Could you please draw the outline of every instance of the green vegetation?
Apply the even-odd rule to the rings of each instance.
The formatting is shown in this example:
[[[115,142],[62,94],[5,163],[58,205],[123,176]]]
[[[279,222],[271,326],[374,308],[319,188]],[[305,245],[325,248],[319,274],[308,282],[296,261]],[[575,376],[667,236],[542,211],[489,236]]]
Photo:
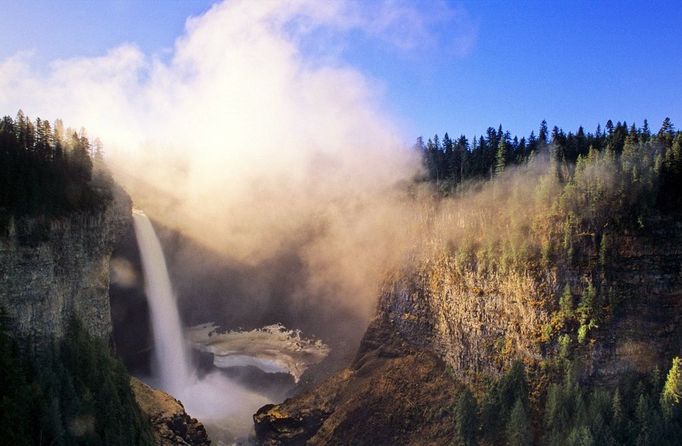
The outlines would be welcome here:
[[[497,444],[524,445],[673,445],[682,434],[682,360],[675,357],[664,381],[655,369],[649,376],[634,376],[611,388],[597,388],[579,380],[576,354],[594,342],[593,336],[618,308],[607,271],[620,231],[645,231],[654,217],[682,211],[682,135],[667,118],[658,132],[652,135],[646,122],[642,128],[608,121],[605,131],[567,133],[556,127],[550,133],[544,120],[537,137],[513,138],[501,126],[470,142],[466,137],[418,139],[416,147],[423,155],[426,174],[418,180],[432,182],[441,197],[456,196],[458,201],[443,200],[434,228],[441,231],[434,242],[443,252],[428,252],[420,286],[434,295],[471,299],[461,306],[481,305],[481,296],[495,296],[511,308],[517,323],[537,327],[536,338],[499,336],[493,341],[501,369],[519,350],[538,351],[540,345],[551,359],[532,370],[534,381],[529,382],[524,365],[517,361],[498,379],[462,392],[454,409],[454,445]],[[66,445],[149,444],[151,436],[131,393],[126,372],[103,343],[90,337],[75,320],[65,340],[43,351],[29,363],[23,361],[10,337],[0,329],[0,437],[9,444]],[[99,144],[93,148],[85,135],[38,119],[34,123],[20,112],[14,120],[6,116],[0,123],[0,229],[6,227],[10,217],[57,217],[72,212],[95,211],[109,199],[108,188],[93,178],[93,160],[102,156]]]
[[[433,225],[441,231],[433,242],[437,255],[429,251],[420,273],[424,294],[457,298],[457,308],[484,310],[488,300],[492,309],[504,305],[505,311],[517,314],[509,323],[536,330],[535,337],[491,336],[488,344],[492,364],[506,365],[521,352],[533,352],[544,359],[532,364],[532,380],[528,381],[522,364],[517,361],[500,379],[487,383],[475,375],[470,377],[480,403],[479,413],[471,414],[472,402],[455,409],[456,444],[627,445],[676,445],[681,437],[682,361],[675,359],[665,381],[655,369],[647,376],[631,376],[610,387],[600,387],[580,378],[579,357],[591,348],[619,309],[621,297],[610,273],[622,234],[646,234],[660,218],[678,215],[682,207],[682,135],[667,118],[657,133],[651,133],[647,123],[641,128],[608,121],[605,131],[565,133],[556,127],[550,133],[543,121],[538,137],[514,138],[500,127],[469,143],[464,136],[454,141],[447,136],[417,141],[416,148],[422,152],[426,173],[421,180],[431,182],[443,200],[438,203],[444,215]],[[474,436],[461,426],[463,419],[480,420]]]
[[[439,232],[432,244],[442,250],[438,253],[428,252],[424,275],[430,282],[427,286],[434,294],[445,293],[454,279],[458,287],[489,295],[497,295],[524,308],[543,308],[538,315],[542,323],[534,340],[569,355],[571,339],[579,345],[589,345],[595,332],[617,311],[620,297],[613,289],[608,273],[615,237],[625,232],[642,233],[659,217],[682,211],[679,189],[682,185],[682,135],[667,118],[657,133],[652,134],[646,121],[642,128],[609,121],[604,132],[599,126],[594,134],[582,130],[567,134],[556,126],[550,133],[543,121],[538,137],[514,138],[502,129],[489,128],[485,136],[470,142],[463,136],[453,142],[447,134],[441,139],[436,135],[426,143],[419,138],[415,147],[422,153],[426,172],[422,180],[432,182],[443,197],[454,196],[455,200],[442,199],[438,204],[441,214],[433,225]],[[513,346],[504,343],[499,349],[501,353],[513,351]],[[554,274],[557,283],[548,278]],[[546,299],[552,293],[556,300]]]
[[[527,413],[529,409],[528,388],[524,367],[521,362],[515,362],[508,373],[504,375],[497,381],[490,384],[482,402],[481,411],[482,433],[484,439],[490,443],[520,441],[513,444],[522,444],[528,431]]]
[[[530,445],[534,444],[552,446],[604,445],[661,446],[677,444],[682,433],[682,415],[680,409],[682,382],[680,371],[682,360],[675,358],[664,385],[655,369],[649,376],[632,376],[615,389],[592,387],[578,380],[575,371],[580,368],[568,361],[561,361],[562,370],[547,388],[546,393],[536,400],[530,401],[524,366],[517,361],[507,373],[488,385],[480,412],[480,424],[466,427],[461,422],[466,419],[471,423],[477,423],[476,401],[465,401],[472,397],[469,390],[464,390],[455,411],[456,437],[452,444],[462,445],[486,444]]]
[[[451,446],[473,446],[477,444],[478,417],[476,400],[470,390],[465,388],[462,392],[455,408],[455,437]]]
[[[490,126],[484,135],[470,140],[464,135],[453,141],[446,132],[442,139],[437,134],[425,143],[422,137],[418,137],[415,147],[423,156],[426,173],[423,179],[437,183],[440,190],[450,194],[469,180],[479,178],[492,178],[502,173],[510,166],[524,164],[543,154],[549,155],[552,159],[556,173],[566,182],[572,177],[574,166],[576,171],[582,171],[575,179],[573,186],[588,185],[592,187],[588,200],[599,199],[599,187],[586,169],[586,164],[599,164],[608,165],[620,157],[623,166],[612,173],[621,181],[634,180],[630,185],[636,189],[613,191],[617,194],[628,193],[631,202],[641,198],[640,193],[652,187],[667,191],[676,191],[682,184],[682,137],[667,117],[658,133],[652,134],[646,121],[641,128],[625,123],[608,121],[604,131],[599,125],[594,133],[588,133],[581,127],[574,133],[554,127],[550,136],[545,120],[541,125],[538,137],[533,131],[528,138],[513,136],[500,125],[497,130]],[[664,196],[656,203],[661,206],[679,207],[681,199],[674,194]],[[600,185],[610,188],[606,180]],[[602,154],[601,159],[597,159],[598,154]],[[658,180],[660,184],[650,184]]]
[[[667,420],[675,419],[680,417],[680,412],[682,408],[682,359],[675,357],[672,362],[672,366],[667,376],[664,387],[661,393],[660,403],[663,413]]]
[[[511,446],[528,446],[532,444],[533,435],[531,426],[524,406],[521,399],[517,399],[511,412],[506,428],[506,432],[507,444]]]
[[[71,322],[66,339],[40,352],[30,361],[24,361],[17,349],[15,343],[0,325],[0,420],[0,436],[4,444],[21,445],[113,445],[128,446],[152,444],[151,430],[134,399],[129,383],[129,377],[121,362],[113,357],[109,349],[102,341],[93,338],[86,332],[78,321]]]
[[[97,165],[103,154],[101,144],[98,140],[91,144],[83,129],[79,132],[65,128],[59,119],[51,126],[49,121],[38,119],[32,121],[19,111],[15,119],[5,116],[0,122],[0,228],[6,228],[10,215],[16,218],[26,216],[47,218],[61,216],[71,212],[85,212],[101,209],[109,199],[108,177],[96,168],[93,176],[93,156]]]

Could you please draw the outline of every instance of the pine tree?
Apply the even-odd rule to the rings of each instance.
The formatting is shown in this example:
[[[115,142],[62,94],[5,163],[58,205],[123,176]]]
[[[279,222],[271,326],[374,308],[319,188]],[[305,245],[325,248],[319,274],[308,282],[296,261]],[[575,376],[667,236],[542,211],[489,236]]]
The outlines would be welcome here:
[[[467,138],[462,134],[457,141],[457,146],[455,162],[456,163],[453,167],[453,171],[458,172],[458,182],[463,182],[467,173],[468,166],[469,144]],[[475,143],[475,137],[474,140]]]
[[[563,431],[567,428],[568,419],[567,406],[562,387],[555,383],[549,386],[545,403],[544,426],[545,424],[545,437],[548,444],[559,444],[563,439]]]
[[[568,436],[565,443],[569,446],[594,446],[595,444],[594,440],[590,431],[587,426],[580,426],[572,429]]]
[[[674,139],[671,146],[670,150],[666,151],[665,158],[665,166],[669,173],[672,177],[678,177],[682,172],[682,134],[678,134]],[[675,178],[675,179],[679,181],[679,179]]]
[[[650,402],[650,399],[643,390],[640,394],[635,410],[636,429],[637,433],[635,439],[636,446],[649,446],[660,445],[663,435],[663,426],[660,414]]]
[[[666,419],[671,419],[680,414],[680,403],[682,400],[682,359],[678,357],[674,357],[672,363],[672,365],[668,373],[660,398],[660,403],[662,411]]]
[[[539,142],[541,146],[547,145],[548,141],[548,129],[546,120],[543,120],[540,127],[538,137]]]
[[[527,446],[532,444],[532,433],[531,426],[529,421],[523,403],[519,397],[514,405],[510,415],[506,430],[507,438],[507,444],[510,446]]]
[[[580,324],[587,324],[592,316],[596,299],[596,292],[592,282],[589,282],[588,285],[582,293],[580,302],[578,307],[576,311],[580,319]]]
[[[605,266],[608,259],[608,237],[606,233],[604,233],[601,238],[600,244],[599,257],[600,264],[603,268]]]
[[[442,145],[443,169],[444,177],[449,180],[451,180],[456,176],[452,169],[454,156],[454,143],[450,138],[447,132],[443,135]]]
[[[651,135],[649,126],[648,121],[647,119],[644,119],[643,127],[641,132],[643,139],[644,142],[648,141]]]
[[[508,149],[506,141],[504,137],[499,140],[496,156],[495,167],[495,175],[498,176],[504,172],[506,164],[507,154]]]
[[[477,435],[478,423],[476,401],[467,387],[461,394],[455,409],[455,437],[452,443],[457,446],[473,446],[477,444]]]
[[[571,318],[573,315],[573,296],[569,284],[566,285],[560,299],[559,305],[561,313],[564,318]]]
[[[527,147],[528,156],[530,156],[537,151],[538,141],[536,136],[535,135],[534,131],[531,131],[531,134],[529,135]]]

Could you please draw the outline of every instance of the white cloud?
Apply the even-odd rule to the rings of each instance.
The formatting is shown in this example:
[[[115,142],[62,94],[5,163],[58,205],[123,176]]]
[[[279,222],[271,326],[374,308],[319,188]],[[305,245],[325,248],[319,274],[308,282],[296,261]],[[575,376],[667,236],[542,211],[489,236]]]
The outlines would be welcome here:
[[[171,57],[166,61],[144,54],[131,43],[112,49],[102,56],[54,61],[45,75],[32,70],[30,56],[19,55],[0,63],[0,107],[8,112],[21,108],[31,116],[63,117],[67,125],[83,126],[103,140],[119,180],[127,186],[138,204],[154,217],[243,262],[259,262],[291,241],[311,237],[304,251],[312,279],[301,288],[336,288],[367,310],[382,272],[400,257],[411,226],[393,186],[413,176],[419,162],[400,144],[404,139],[376,92],[382,88],[358,71],[334,58],[331,64],[323,53],[312,58],[301,50],[302,43],[322,30],[336,38],[357,29],[405,51],[435,41],[428,28],[449,14],[460,14],[443,6],[424,12],[398,0],[371,4],[366,11],[364,2],[322,2],[310,0],[260,1],[239,0],[219,3],[202,15],[188,20],[185,33],[177,40]]]

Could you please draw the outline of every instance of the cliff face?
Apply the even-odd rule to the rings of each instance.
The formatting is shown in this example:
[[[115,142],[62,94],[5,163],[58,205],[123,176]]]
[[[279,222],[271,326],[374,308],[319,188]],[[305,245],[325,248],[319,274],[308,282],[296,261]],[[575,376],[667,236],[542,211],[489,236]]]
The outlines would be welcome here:
[[[585,341],[579,343],[574,328],[563,326],[563,330],[571,339],[574,356],[583,362],[585,378],[610,384],[629,372],[645,373],[657,366],[665,370],[671,357],[682,352],[682,222],[674,218],[659,218],[649,222],[646,230],[639,232],[625,231],[610,236],[603,253],[591,237],[586,237],[576,249],[576,257],[570,265],[554,264],[544,268],[477,273],[475,269],[463,270],[447,257],[438,259],[418,272],[404,276],[392,283],[379,299],[377,316],[368,329],[367,339],[377,338],[372,332],[391,333],[410,345],[434,352],[466,382],[479,376],[496,375],[516,359],[532,364],[558,354],[557,333],[546,335],[547,327],[555,324],[559,298],[566,283],[572,289],[574,306],[578,306],[581,291],[590,283],[596,290],[600,314]]]
[[[88,332],[97,337],[108,338],[112,331],[109,300],[109,261],[116,240],[130,223],[131,201],[125,193],[117,191],[114,198],[102,211],[92,214],[74,214],[47,222],[37,219],[30,219],[11,224],[7,236],[0,238],[0,305],[6,313],[10,332],[28,348],[34,350],[54,339],[62,338],[70,318],[77,315]]]
[[[288,400],[282,404],[264,406],[254,416],[256,435],[261,445],[426,445],[449,444],[452,440],[454,427],[451,421],[461,386],[445,368],[440,360],[429,352],[404,350],[399,353],[386,350],[377,350],[364,355],[349,368],[324,381],[318,388]]]
[[[164,392],[154,389],[135,378],[131,378],[131,388],[134,392],[135,398],[142,412],[151,422],[154,438],[154,445],[159,446],[209,446],[211,442],[208,438],[205,428],[199,421],[189,416],[180,402]]]
[[[410,421],[403,405],[389,405],[395,418],[381,419],[376,412],[363,410],[390,398],[405,401],[419,417],[415,430],[431,432],[432,412],[445,413],[445,424],[453,422],[447,405],[434,396],[426,397],[421,388],[446,371],[454,380],[439,379],[440,396],[449,395],[450,401],[456,400],[459,382],[477,383],[501,374],[513,360],[521,359],[534,370],[544,361],[567,354],[582,365],[581,379],[594,384],[612,386],[629,374],[649,372],[656,367],[666,371],[672,356],[682,354],[682,221],[671,216],[649,220],[646,230],[613,232],[603,244],[593,236],[585,235],[574,248],[570,264],[560,260],[530,267],[485,269],[447,254],[405,271],[387,285],[379,300],[377,312],[366,333],[356,359],[351,367],[317,388],[277,405],[264,407],[254,417],[259,440],[264,444],[362,444],[370,431],[379,436],[376,444],[450,444],[448,433],[416,439],[399,435],[402,424]],[[567,284],[571,291],[573,312],[577,314],[582,295],[589,286],[595,289],[592,320],[596,321],[582,341],[577,333],[580,318],[559,316],[559,299]],[[401,384],[393,387],[385,383],[386,376],[400,376]],[[373,382],[360,394],[354,389],[364,382]],[[570,340],[568,348],[561,352],[560,337]],[[411,361],[407,368],[399,365]]]
[[[608,383],[613,383],[622,375],[631,371],[645,374],[657,366],[662,370],[667,369],[673,356],[682,354],[682,218],[659,218],[651,222],[643,234],[630,233],[617,237],[610,243],[609,258],[601,278],[608,286],[613,302],[613,316],[595,329],[592,342],[578,349],[578,354],[584,358],[587,376]]]

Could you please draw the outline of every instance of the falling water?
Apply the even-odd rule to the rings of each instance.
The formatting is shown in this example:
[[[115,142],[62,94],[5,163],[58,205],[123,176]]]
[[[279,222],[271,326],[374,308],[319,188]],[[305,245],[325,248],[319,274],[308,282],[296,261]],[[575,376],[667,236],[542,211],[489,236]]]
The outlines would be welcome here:
[[[158,368],[161,388],[170,393],[176,395],[180,394],[188,382],[189,374],[189,368],[182,328],[162,249],[153,227],[147,216],[142,211],[134,211],[133,216],[136,236],[141,256],[144,273],[146,294],[150,308],[155,349],[155,361]]]
[[[188,412],[202,421],[212,439],[219,444],[233,441],[240,436],[248,435],[253,429],[252,414],[260,407],[269,402],[263,395],[247,390],[225,376],[217,369],[200,378],[190,373],[191,367],[188,361],[187,346],[160,242],[148,217],[143,212],[135,210],[133,216],[136,236],[141,256],[145,282],[145,289],[150,309],[155,349],[155,362],[159,375],[153,383],[183,402]],[[245,332],[230,332],[221,336],[214,334],[215,341],[220,340],[222,346],[214,346],[221,361],[233,365],[237,361],[252,363],[263,368],[263,364],[286,364],[276,370],[285,369],[298,379],[302,367],[307,367],[306,361],[301,362],[301,357],[314,358],[313,363],[318,362],[329,352],[324,344],[301,339],[298,332],[289,331],[280,326],[270,326],[260,330]],[[214,326],[210,324],[205,324],[191,330],[197,348],[209,351],[200,335],[205,332],[207,337],[211,336]],[[224,351],[229,346],[236,351]],[[236,357],[229,353],[240,353]]]

